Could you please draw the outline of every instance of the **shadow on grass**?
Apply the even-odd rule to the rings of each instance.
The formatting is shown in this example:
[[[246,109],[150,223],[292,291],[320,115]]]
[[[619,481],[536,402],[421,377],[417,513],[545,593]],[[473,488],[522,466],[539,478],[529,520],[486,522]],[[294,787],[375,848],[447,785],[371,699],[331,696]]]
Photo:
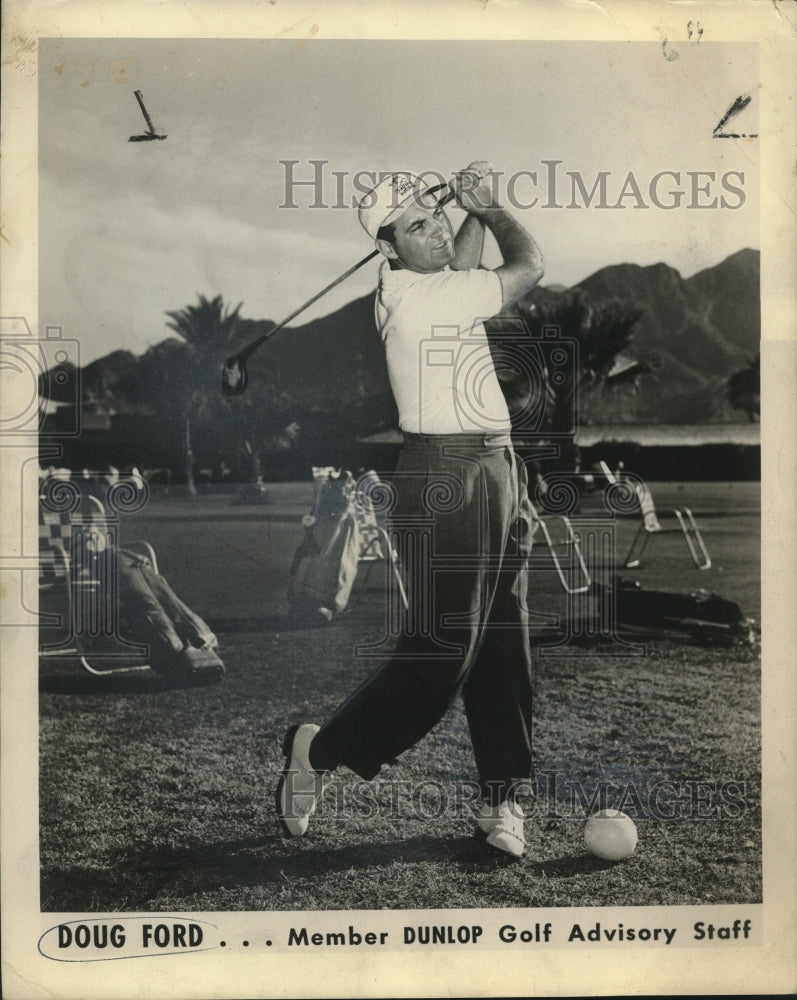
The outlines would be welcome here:
[[[581,855],[572,856],[532,863],[529,867],[536,874],[550,878],[565,878],[605,871],[615,868],[620,862],[602,860],[584,851]]]
[[[277,834],[193,846],[149,848],[136,855],[124,852],[111,859],[106,873],[97,866],[52,867],[42,870],[41,891],[43,911],[159,910],[159,898],[166,894],[188,899],[199,895],[203,901],[196,909],[216,908],[207,895],[222,891],[228,901],[234,890],[275,892],[274,909],[279,909],[278,892],[288,883],[310,886],[314,878],[323,879],[336,874],[357,872],[367,879],[380,870],[389,874],[396,865],[410,867],[434,863],[448,865],[452,878],[514,869],[535,877],[558,879],[598,872],[614,866],[587,854],[539,862],[529,857],[515,859],[489,848],[478,836],[448,838],[417,836],[398,841],[358,842],[339,847],[314,845],[312,838],[290,842]],[[333,908],[345,909],[358,906],[348,890],[341,893]],[[329,887],[319,908],[329,909]]]

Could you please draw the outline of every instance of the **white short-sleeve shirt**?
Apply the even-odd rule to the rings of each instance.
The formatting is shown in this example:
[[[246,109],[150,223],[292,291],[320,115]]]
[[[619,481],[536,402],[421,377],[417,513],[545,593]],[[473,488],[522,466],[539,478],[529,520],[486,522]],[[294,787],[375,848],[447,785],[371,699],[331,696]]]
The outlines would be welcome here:
[[[499,313],[502,307],[502,285],[495,271],[478,269],[455,271],[448,268],[427,275],[404,269],[393,269],[383,262],[376,302],[376,319],[384,344],[391,387],[398,407],[400,428],[406,432],[426,434],[497,433],[511,429],[508,409],[496,374],[483,321]]]

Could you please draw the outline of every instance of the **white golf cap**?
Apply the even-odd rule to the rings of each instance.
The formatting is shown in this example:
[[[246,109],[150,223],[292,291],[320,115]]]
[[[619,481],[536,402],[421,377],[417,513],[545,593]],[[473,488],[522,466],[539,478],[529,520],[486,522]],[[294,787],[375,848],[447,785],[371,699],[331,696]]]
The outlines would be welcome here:
[[[359,204],[359,219],[362,226],[371,238],[375,239],[380,228],[398,218],[414,199],[438,195],[450,187],[446,182],[429,185],[421,176],[408,171],[394,173],[385,178],[375,187],[364,195]]]

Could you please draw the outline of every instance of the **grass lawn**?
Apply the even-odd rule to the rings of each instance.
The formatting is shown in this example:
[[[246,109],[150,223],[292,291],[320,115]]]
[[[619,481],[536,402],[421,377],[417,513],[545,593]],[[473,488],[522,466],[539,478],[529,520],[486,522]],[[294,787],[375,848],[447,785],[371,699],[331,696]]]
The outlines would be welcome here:
[[[40,678],[41,906],[46,911],[200,911],[633,905],[752,902],[761,900],[760,773],[760,665],[757,647],[705,648],[678,639],[653,641],[633,654],[609,642],[571,644],[558,655],[539,647],[535,657],[535,738],[540,776],[538,799],[529,805],[528,852],[519,863],[490,852],[475,838],[470,813],[476,777],[467,729],[459,701],[427,738],[369,784],[344,769],[336,772],[306,839],[284,841],[273,811],[273,790],[282,762],[280,743],[291,722],[322,721],[380,661],[353,654],[354,648],[380,639],[384,600],[379,567],[357,591],[346,614],[326,628],[293,628],[286,614],[287,571],[310,503],[311,484],[276,484],[263,507],[237,506],[223,493],[192,500],[161,496],[131,518],[126,530],[152,542],[173,589],[216,628],[228,672],[221,684],[180,689],[151,674],[95,679],[69,664],[42,663]],[[714,564],[706,573],[693,568],[681,535],[653,537],[642,569],[625,573],[650,588],[689,591],[704,587],[740,603],[747,616],[760,619],[759,497],[757,484],[657,485],[652,489],[660,510],[688,503],[703,529]],[[584,820],[598,803],[621,808],[637,821],[640,845],[630,860],[615,865],[597,861],[583,846]],[[568,609],[554,574],[540,563],[534,571],[532,605],[563,622]],[[618,523],[618,552],[625,553],[634,524]]]

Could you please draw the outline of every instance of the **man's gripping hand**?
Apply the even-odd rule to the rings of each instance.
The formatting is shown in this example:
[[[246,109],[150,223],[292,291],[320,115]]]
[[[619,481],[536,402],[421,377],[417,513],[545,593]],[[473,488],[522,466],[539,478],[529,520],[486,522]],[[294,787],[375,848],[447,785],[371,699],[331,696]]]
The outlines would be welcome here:
[[[453,191],[459,204],[471,216],[463,224],[462,228],[479,225],[488,228],[495,238],[503,258],[503,264],[495,270],[501,280],[502,292],[502,304],[505,309],[537,283],[544,276],[544,266],[542,254],[528,231],[499,204],[496,189],[496,173],[489,161],[475,161],[462,171],[454,172]],[[472,217],[479,221],[471,222]]]
[[[482,217],[492,209],[500,208],[496,192],[496,174],[493,165],[488,161],[475,161],[463,170],[455,172],[452,184],[457,203],[469,214]]]

